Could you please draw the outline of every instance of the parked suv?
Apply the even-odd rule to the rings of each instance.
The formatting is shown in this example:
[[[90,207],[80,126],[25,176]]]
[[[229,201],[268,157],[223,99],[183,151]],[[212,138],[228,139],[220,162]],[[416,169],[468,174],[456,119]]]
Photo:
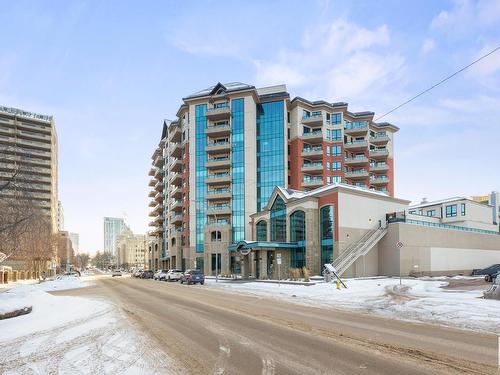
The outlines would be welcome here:
[[[140,278],[145,279],[152,279],[154,275],[153,271],[151,270],[146,270],[144,271],[143,271],[140,277]]]
[[[182,284],[185,282],[189,285],[199,283],[203,285],[205,280],[204,276],[201,270],[193,269],[188,269],[182,276],[180,280]]]
[[[166,273],[167,271],[168,273],[168,270],[164,270],[161,269],[157,270],[154,274],[153,279],[156,280],[161,280],[161,275]]]
[[[167,281],[180,281],[183,275],[182,271],[177,269],[172,269],[167,272],[165,279]]]
[[[493,275],[500,271],[500,264],[495,264],[493,265],[483,269],[478,270],[474,270],[473,275],[485,275],[485,281],[489,282],[493,281]]]

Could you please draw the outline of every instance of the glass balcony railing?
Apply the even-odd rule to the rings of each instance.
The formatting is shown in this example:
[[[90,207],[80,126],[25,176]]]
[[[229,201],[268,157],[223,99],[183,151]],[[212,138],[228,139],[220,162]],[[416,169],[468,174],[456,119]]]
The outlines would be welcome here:
[[[363,121],[353,122],[345,121],[345,123],[344,128],[349,130],[350,129],[360,129],[367,128],[368,124],[368,122],[367,121]]]
[[[354,140],[350,142],[346,142],[345,144],[346,146],[353,145],[366,145],[367,143],[367,141],[365,140]]]
[[[367,170],[363,169],[359,169],[357,170],[352,170],[347,172],[347,173],[352,174],[362,174],[367,173]]]
[[[468,232],[472,232],[484,234],[496,235],[500,235],[500,232],[482,229],[465,227],[453,225],[438,223],[409,219],[403,216],[399,216],[397,217],[389,218],[388,222],[391,223],[400,222],[408,224],[439,228],[452,230],[456,230]]]
[[[222,124],[217,124],[207,125],[206,129],[218,129],[229,128],[230,126],[230,124],[228,123],[224,123]]]
[[[231,158],[227,157],[219,157],[215,158],[211,158],[206,161],[208,162],[216,162],[227,161]]]
[[[230,193],[230,189],[215,189],[207,192],[208,195],[214,195]]]
[[[207,143],[207,147],[215,147],[219,146],[228,145],[230,143],[227,139],[226,141],[212,142]]]
[[[322,148],[320,147],[312,147],[308,148],[304,148],[302,152],[304,153],[321,152],[322,152]]]
[[[306,183],[322,183],[322,177],[309,177],[305,176],[303,179],[303,182]]]
[[[323,167],[323,166],[322,162],[314,162],[312,163],[305,163],[304,162],[303,167]]]
[[[218,103],[220,104],[216,104],[215,106],[211,108],[207,108],[206,112],[211,112],[225,109],[229,109],[229,103]]]
[[[305,114],[304,113],[302,119],[313,119],[313,118],[315,119],[320,118],[322,117],[322,113],[320,111],[319,113]]]
[[[215,179],[219,178],[230,177],[230,173],[219,173],[215,174],[209,175],[206,177],[209,179]]]
[[[231,207],[229,204],[222,204],[220,205],[209,206],[208,209],[210,210],[214,210],[218,211],[228,209]]]

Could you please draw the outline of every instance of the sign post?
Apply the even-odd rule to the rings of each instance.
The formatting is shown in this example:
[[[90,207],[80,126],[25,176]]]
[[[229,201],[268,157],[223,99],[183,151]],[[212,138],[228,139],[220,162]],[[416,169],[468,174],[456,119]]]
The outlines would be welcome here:
[[[282,261],[281,254],[282,253],[278,253],[277,252],[276,257],[278,268],[278,283],[280,287],[280,266]]]
[[[400,259],[399,264],[400,282],[400,287],[402,284],[401,267],[401,254],[400,252],[399,259]],[[399,251],[403,248],[404,244],[400,241],[399,240],[396,244],[396,246]]]

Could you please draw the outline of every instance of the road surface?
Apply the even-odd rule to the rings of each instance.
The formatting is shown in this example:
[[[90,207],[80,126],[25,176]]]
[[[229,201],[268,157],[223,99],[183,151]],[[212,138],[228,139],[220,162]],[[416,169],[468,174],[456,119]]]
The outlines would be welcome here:
[[[497,374],[497,336],[453,329],[432,325],[403,322],[352,312],[303,306],[266,298],[242,295],[198,285],[192,286],[123,277],[100,279],[91,287],[53,293],[106,299],[124,311],[132,324],[155,343],[157,348],[173,358],[178,366],[191,374],[437,374],[441,373],[460,374]]]

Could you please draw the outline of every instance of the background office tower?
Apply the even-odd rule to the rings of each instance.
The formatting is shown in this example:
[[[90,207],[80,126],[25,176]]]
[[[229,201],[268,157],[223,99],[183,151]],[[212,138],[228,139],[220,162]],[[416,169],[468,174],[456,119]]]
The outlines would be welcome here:
[[[70,232],[69,235],[69,237],[71,241],[74,252],[77,254],[79,253],[79,234],[77,233]]]
[[[215,271],[216,262],[221,273],[229,273],[239,263],[227,250],[229,245],[252,237],[251,215],[263,209],[276,186],[292,189],[311,190],[331,183],[342,182],[394,196],[393,135],[399,128],[388,123],[374,123],[374,112],[350,113],[347,103],[312,102],[298,97],[291,101],[285,85],[260,88],[241,83],[218,84],[185,97],[173,121],[164,121],[160,141],[152,156],[150,204],[152,220],[150,224],[154,238],[148,249],[148,267],[153,268],[202,268],[207,275]]]
[[[125,223],[124,218],[104,217],[104,252],[110,253],[116,257],[116,242],[118,235],[122,233],[126,229],[129,227]]]
[[[28,200],[49,216],[53,234],[58,231],[58,165],[57,161],[58,153],[57,135],[53,116],[43,115],[14,108],[0,106],[0,186],[14,179],[8,187],[0,192],[1,197]]]
[[[57,223],[57,227],[58,231],[64,231],[64,209],[61,201],[58,201],[58,212]]]

